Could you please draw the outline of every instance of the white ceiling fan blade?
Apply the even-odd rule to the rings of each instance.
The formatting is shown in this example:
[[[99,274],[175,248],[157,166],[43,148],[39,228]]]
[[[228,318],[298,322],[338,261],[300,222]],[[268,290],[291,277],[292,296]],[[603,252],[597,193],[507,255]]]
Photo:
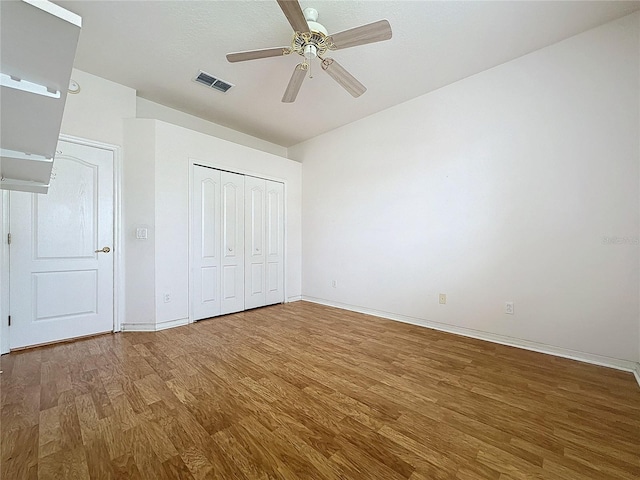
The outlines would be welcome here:
[[[302,33],[310,30],[301,8],[298,0],[277,0],[279,5],[294,31]]]
[[[322,68],[338,83],[354,97],[358,97],[366,91],[366,87],[363,85],[337,62],[331,58],[326,58],[322,60]]]
[[[330,38],[337,49],[341,49],[382,41],[392,39],[392,32],[390,24],[387,20],[381,20],[369,24],[353,28],[331,35]]]
[[[271,48],[249,51],[238,52],[230,53],[226,55],[227,60],[232,63],[237,62],[245,61],[271,57],[282,56],[289,52],[289,47],[277,47],[275,48]]]
[[[284,103],[290,103],[294,102],[297,96],[305,77],[307,73],[306,69],[302,69],[302,64],[298,64],[295,68],[288,85],[283,96],[282,101]]]

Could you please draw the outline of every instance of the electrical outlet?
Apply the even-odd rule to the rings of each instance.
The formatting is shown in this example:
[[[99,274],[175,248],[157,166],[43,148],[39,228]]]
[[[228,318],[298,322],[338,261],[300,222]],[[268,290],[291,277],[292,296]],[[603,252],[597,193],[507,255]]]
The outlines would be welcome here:
[[[164,297],[164,303],[170,303],[171,301],[171,294],[169,293],[165,293],[163,299]]]
[[[337,280],[332,280],[331,285],[333,288],[337,288]]]
[[[443,293],[439,294],[439,304],[446,304],[446,294],[441,294]]]
[[[507,314],[513,315],[514,313],[514,303],[512,302],[505,302],[505,306],[504,313]]]

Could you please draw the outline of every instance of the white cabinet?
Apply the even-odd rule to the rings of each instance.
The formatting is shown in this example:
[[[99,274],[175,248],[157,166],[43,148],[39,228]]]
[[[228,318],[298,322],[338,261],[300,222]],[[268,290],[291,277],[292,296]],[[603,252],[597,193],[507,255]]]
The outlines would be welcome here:
[[[191,298],[193,319],[198,320],[284,301],[284,184],[196,165],[193,167],[191,244],[192,280]]]
[[[21,190],[39,193],[47,192],[62,120],[66,97],[81,26],[80,17],[50,2],[44,1],[0,1],[0,139],[0,188],[11,190]]]

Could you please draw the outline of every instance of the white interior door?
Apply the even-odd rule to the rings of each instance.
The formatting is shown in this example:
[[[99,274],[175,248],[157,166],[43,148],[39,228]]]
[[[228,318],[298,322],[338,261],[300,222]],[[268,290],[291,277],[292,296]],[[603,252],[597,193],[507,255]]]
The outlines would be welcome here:
[[[193,319],[197,320],[220,315],[221,311],[220,290],[219,281],[220,277],[221,221],[220,194],[221,171],[195,165],[193,169],[193,182],[192,203],[193,207],[192,226],[192,281],[193,285],[192,306]]]
[[[221,281],[221,314],[226,314],[244,310],[244,175],[227,172],[221,172],[222,213],[221,220],[222,226]]]
[[[245,300],[245,308],[249,309],[264,306],[266,301],[265,270],[265,214],[266,180],[248,176],[245,179]]]
[[[266,230],[265,234],[266,248],[265,304],[268,305],[284,302],[284,207],[284,185],[278,182],[266,181]]]
[[[10,231],[13,239],[10,248],[10,298],[11,312],[10,343],[12,349],[105,332],[113,331],[113,233],[114,215],[113,152],[60,140],[58,146],[49,193],[45,195],[16,192],[10,192]]]

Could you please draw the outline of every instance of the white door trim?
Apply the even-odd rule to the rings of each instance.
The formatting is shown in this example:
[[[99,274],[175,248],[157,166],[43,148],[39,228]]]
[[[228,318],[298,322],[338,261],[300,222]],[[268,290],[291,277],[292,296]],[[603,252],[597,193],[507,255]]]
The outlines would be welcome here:
[[[288,236],[287,232],[288,222],[288,209],[287,205],[288,183],[285,179],[249,170],[233,167],[231,168],[227,165],[220,164],[213,162],[189,157],[188,166],[189,188],[189,199],[188,203],[189,213],[189,222],[188,241],[189,249],[188,253],[189,269],[189,279],[188,283],[189,287],[189,311],[188,309],[189,318],[188,323],[194,323],[191,298],[193,289],[192,260],[193,262],[191,244],[193,236],[192,228],[193,216],[193,200],[192,196],[193,182],[193,170],[194,164],[238,174],[250,176],[278,182],[284,184],[284,207],[283,211],[284,219],[283,223],[284,233],[283,241],[284,245],[283,249],[284,287],[284,303],[288,301],[287,263],[288,255]]]
[[[8,353],[10,350],[9,325],[8,327],[9,303],[9,247],[7,239],[7,235],[9,232],[9,190],[2,190],[1,196],[2,224],[0,229],[2,237],[2,241],[0,253],[0,354]]]
[[[114,302],[114,323],[113,328],[114,332],[121,331],[121,324],[124,318],[125,307],[124,272],[124,257],[123,253],[124,243],[122,225],[122,160],[121,147],[114,145],[64,134],[60,134],[59,140],[105,150],[112,152],[114,164],[114,258],[114,290],[113,294]],[[9,251],[6,236],[9,231],[9,210],[8,191],[2,191],[2,229],[2,250],[0,254],[0,305],[0,354],[8,353],[10,349],[10,330],[6,320],[10,312],[9,297]]]

